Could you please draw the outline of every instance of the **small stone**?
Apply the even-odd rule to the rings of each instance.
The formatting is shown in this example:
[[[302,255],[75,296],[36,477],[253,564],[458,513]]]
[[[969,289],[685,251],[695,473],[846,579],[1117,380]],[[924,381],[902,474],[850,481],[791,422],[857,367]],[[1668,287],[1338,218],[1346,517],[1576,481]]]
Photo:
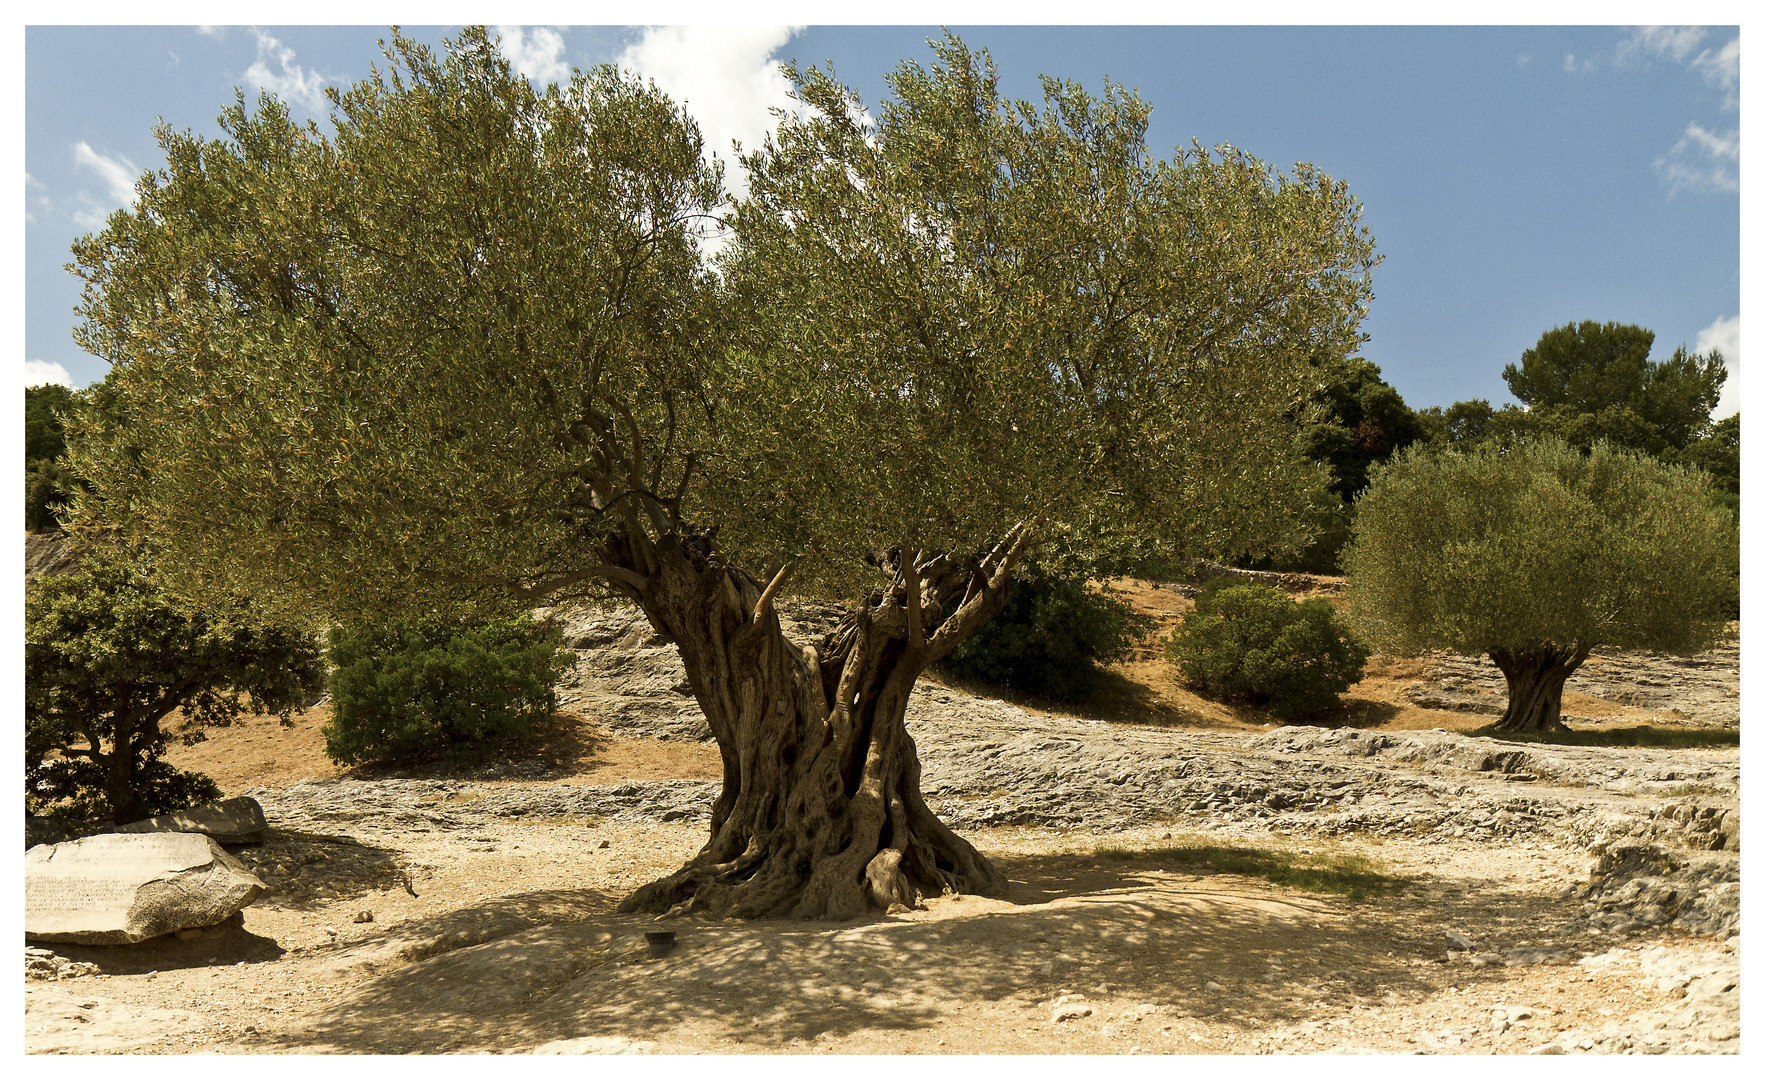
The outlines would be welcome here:
[[[370,910],[364,910],[357,913],[353,918],[353,922],[359,924],[374,922],[375,918],[374,912]]]
[[[597,849],[607,849],[611,847],[610,841],[603,838],[597,846]]]
[[[1560,1043],[1552,1042],[1530,1049],[1527,1054],[1534,1055],[1563,1055],[1568,1053]]]
[[[1224,987],[1216,982],[1208,981],[1204,983],[1203,989],[1208,992],[1219,993],[1224,991]]]
[[[1051,1013],[1050,1020],[1057,1023],[1080,1018],[1092,1015],[1094,1009],[1089,1005],[1078,1001],[1058,1005]]]

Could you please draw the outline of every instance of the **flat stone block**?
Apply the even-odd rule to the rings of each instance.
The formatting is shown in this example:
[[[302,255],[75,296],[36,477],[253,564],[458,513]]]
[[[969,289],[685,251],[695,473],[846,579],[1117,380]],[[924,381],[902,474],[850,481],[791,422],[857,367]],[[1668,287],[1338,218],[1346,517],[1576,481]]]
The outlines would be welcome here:
[[[27,940],[97,944],[134,943],[187,928],[216,925],[259,898],[266,885],[208,836],[192,833],[112,834],[32,848],[25,855],[25,928]]]
[[[175,813],[157,816],[115,827],[110,832],[120,834],[176,832],[204,834],[223,844],[261,843],[267,830],[267,820],[259,803],[253,798],[241,796]]]

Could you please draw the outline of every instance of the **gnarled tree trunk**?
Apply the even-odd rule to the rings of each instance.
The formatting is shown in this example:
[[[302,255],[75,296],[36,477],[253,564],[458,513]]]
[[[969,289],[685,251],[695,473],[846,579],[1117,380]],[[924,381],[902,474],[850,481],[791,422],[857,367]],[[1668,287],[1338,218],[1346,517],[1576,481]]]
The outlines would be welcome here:
[[[799,647],[784,636],[771,603],[784,572],[765,584],[715,556],[708,540],[669,533],[644,553],[643,584],[632,590],[651,623],[676,641],[691,685],[722,752],[725,785],[712,810],[709,842],[676,873],[639,889],[619,910],[836,920],[946,892],[988,894],[1005,884],[993,865],[929,811],[919,791],[920,765],[903,716],[919,673],[996,614],[1027,533],[1019,526],[987,555],[961,564],[945,557],[893,557],[882,563],[894,578],[816,646]]]
[[[1499,731],[1538,732],[1567,730],[1561,719],[1561,698],[1566,679],[1587,659],[1587,648],[1540,648],[1521,650],[1492,650],[1489,655],[1506,678],[1509,699],[1507,709],[1494,727]]]

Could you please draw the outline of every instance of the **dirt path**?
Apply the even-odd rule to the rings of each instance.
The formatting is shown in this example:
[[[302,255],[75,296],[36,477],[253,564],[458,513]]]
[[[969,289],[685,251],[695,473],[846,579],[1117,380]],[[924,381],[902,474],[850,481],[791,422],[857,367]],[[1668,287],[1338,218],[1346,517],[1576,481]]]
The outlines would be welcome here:
[[[1432,692],[1424,667],[1388,666],[1356,691],[1375,727],[1280,728],[1159,688],[1165,712],[1071,716],[927,683],[909,713],[933,807],[998,862],[1014,885],[1008,897],[937,897],[920,909],[844,924],[666,922],[614,914],[617,899],[696,852],[716,775],[716,751],[698,739],[666,647],[629,622],[595,615],[574,624],[583,648],[569,714],[495,767],[449,775],[345,776],[321,758],[322,706],[292,732],[247,724],[177,753],[264,805],[274,828],[268,843],[237,850],[273,890],[226,927],[124,947],[59,946],[26,987],[26,1049],[48,1053],[568,1052],[737,1053],[1731,1053],[1738,1050],[1738,751],[1521,748],[1461,734],[1486,717],[1413,705],[1412,691]],[[1200,865],[1188,853],[1203,845],[1322,865],[1333,856],[1362,856],[1397,888],[1357,900]],[[1588,697],[1605,722],[1727,723],[1620,700]],[[650,958],[642,933],[664,925],[678,934],[672,953]]]
[[[1613,937],[1576,925],[1560,891],[1580,875],[1574,859],[1540,860],[1535,851],[1393,841],[1378,846],[1379,862],[1411,884],[1397,896],[1359,900],[1283,889],[1251,877],[1168,868],[1160,857],[1099,857],[1097,848],[1158,850],[1171,844],[1164,831],[1130,830],[1099,836],[1023,828],[972,832],[1015,883],[1008,899],[941,897],[922,910],[846,925],[672,922],[679,943],[667,957],[649,959],[641,935],[656,923],[610,912],[623,891],[674,866],[701,842],[696,827],[604,828],[577,821],[476,828],[468,838],[437,836],[397,852],[369,843],[325,877],[339,896],[260,901],[237,926],[131,948],[59,947],[67,958],[97,962],[108,974],[27,987],[27,1044],[36,1052],[530,1052],[561,1040],[595,1040],[578,1047],[679,1053],[806,1052],[850,1053],[1401,1052],[1511,1053],[1594,1041],[1602,1025],[1629,1024],[1608,1049],[1686,1050],[1723,1032],[1653,1028],[1647,1014],[1684,1007],[1683,986],[1642,975],[1663,944],[1721,966],[1735,956],[1713,940],[1659,932]],[[361,870],[377,856],[410,865],[416,898],[397,883],[363,888]],[[1447,931],[1473,937],[1485,954],[1448,953]],[[1272,847],[1324,851],[1365,848],[1284,838]]]

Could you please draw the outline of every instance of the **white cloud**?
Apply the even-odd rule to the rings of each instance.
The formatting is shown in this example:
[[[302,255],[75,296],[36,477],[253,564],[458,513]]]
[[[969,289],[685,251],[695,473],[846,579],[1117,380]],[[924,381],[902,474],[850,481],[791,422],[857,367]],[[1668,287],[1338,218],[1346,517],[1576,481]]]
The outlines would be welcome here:
[[[92,197],[89,193],[82,191],[75,194],[78,207],[70,211],[70,219],[72,223],[83,230],[94,231],[102,229],[115,207],[107,205]]]
[[[1724,91],[1724,109],[1738,108],[1740,45],[1738,36],[1715,48],[1699,48],[1710,34],[1704,27],[1641,27],[1633,30],[1617,49],[1617,57],[1621,63],[1635,57],[1664,57],[1675,63],[1684,64],[1702,76],[1707,84]]]
[[[1700,72],[1708,83],[1723,90],[1725,95],[1724,107],[1730,109],[1738,107],[1738,92],[1740,57],[1740,43],[1737,35],[1716,51],[1706,50],[1691,61],[1691,67]]]
[[[757,148],[775,124],[771,108],[790,109],[789,85],[780,63],[772,58],[801,28],[786,26],[701,26],[651,27],[619,56],[617,64],[652,80],[695,118],[704,137],[707,150],[726,162],[725,185],[738,197],[746,193],[746,180],[732,155],[731,142],[738,141],[745,152]]]
[[[1648,26],[1633,29],[1629,37],[1620,43],[1618,52],[1621,60],[1637,54],[1665,55],[1676,62],[1684,62],[1708,34],[1704,27],[1674,27]]]
[[[553,29],[537,27],[528,32],[519,26],[497,26],[494,32],[501,37],[497,47],[519,73],[542,87],[549,82],[566,83],[571,75],[570,65],[563,60],[564,41],[561,35]]]
[[[71,375],[64,366],[58,363],[27,359],[24,364],[25,388],[48,384],[59,384],[76,390]]]
[[[1693,348],[1695,352],[1704,353],[1713,348],[1721,352],[1728,375],[1719,401],[1712,415],[1718,419],[1725,418],[1741,408],[1740,365],[1740,315],[1717,318],[1713,323],[1699,331]]]
[[[196,29],[198,33],[215,39],[218,41],[225,39],[226,33],[226,27],[218,25],[199,25]]]
[[[289,102],[301,105],[310,112],[324,113],[329,105],[323,92],[326,79],[315,72],[294,63],[295,52],[270,34],[254,29],[257,40],[257,58],[244,74],[243,78]],[[273,62],[279,70],[273,72],[269,64]]]
[[[1694,122],[1687,126],[1685,134],[1666,155],[1654,163],[1674,194],[1682,190],[1704,192],[1739,192],[1738,174],[1740,151],[1740,139],[1738,129],[1721,135],[1711,132]]]
[[[1577,72],[1587,73],[1596,70],[1596,66],[1593,60],[1584,58],[1578,58],[1573,54],[1566,54],[1563,63],[1563,70],[1570,73]]]
[[[81,141],[73,146],[74,163],[76,168],[84,168],[96,172],[106,185],[112,207],[132,205],[135,195],[134,186],[143,171],[127,158],[119,157],[113,158],[97,153],[88,143]]]
[[[46,212],[52,209],[52,202],[46,194],[47,186],[27,172],[25,176],[26,194],[26,203],[25,220],[27,224],[35,224],[37,219],[32,211],[33,207]]]

